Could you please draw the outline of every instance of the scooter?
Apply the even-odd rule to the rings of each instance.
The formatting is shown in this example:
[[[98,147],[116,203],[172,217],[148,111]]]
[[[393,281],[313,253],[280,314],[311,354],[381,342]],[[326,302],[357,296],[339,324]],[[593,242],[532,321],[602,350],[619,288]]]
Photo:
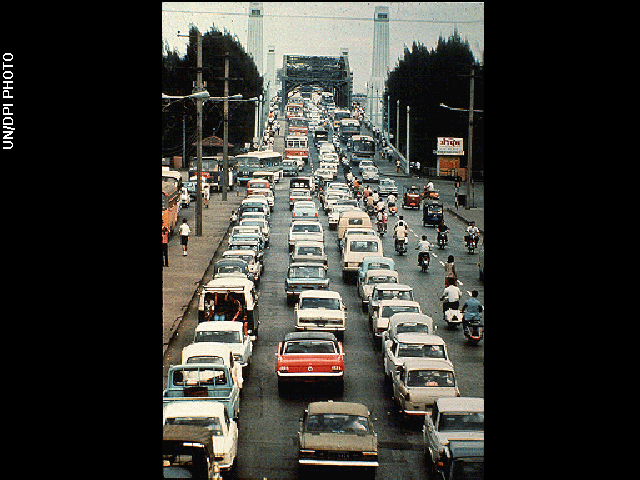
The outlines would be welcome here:
[[[394,244],[395,242],[395,248],[396,252],[400,255],[402,255],[408,251],[408,238],[406,237],[405,236],[404,241],[400,241],[396,238]]]
[[[448,242],[446,232],[441,232],[439,231],[437,235],[437,240],[438,248],[442,250],[443,249],[444,249]]]
[[[447,328],[451,330],[456,329],[458,325],[462,324],[462,318],[463,318],[462,314],[459,309],[454,310],[450,308],[444,312],[444,319],[447,324]]]
[[[420,263],[421,268],[422,272],[427,272],[428,269],[430,264],[430,256],[427,251],[427,253],[422,256]]]
[[[477,345],[483,338],[484,325],[479,314],[476,314],[468,320],[463,332],[469,343],[473,345]]]
[[[386,222],[377,221],[378,232],[381,238],[383,237],[387,229],[387,225]]]
[[[475,239],[471,236],[470,235],[467,239],[467,246],[469,254],[473,254],[475,249],[476,245]]]
[[[391,203],[388,207],[390,217],[391,216],[395,216],[397,213],[397,207],[395,203]]]

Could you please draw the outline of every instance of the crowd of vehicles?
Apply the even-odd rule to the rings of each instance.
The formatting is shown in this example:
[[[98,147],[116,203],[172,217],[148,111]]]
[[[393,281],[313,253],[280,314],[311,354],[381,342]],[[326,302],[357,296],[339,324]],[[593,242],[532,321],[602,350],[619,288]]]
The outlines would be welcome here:
[[[269,225],[273,206],[265,192],[272,193],[277,178],[255,180],[253,174],[246,179],[247,196],[238,211],[238,225],[229,234],[229,249],[215,267],[214,279],[199,289],[198,322],[193,344],[188,347],[194,354],[169,369],[168,385],[163,395],[163,415],[164,433],[163,451],[164,469],[195,471],[195,459],[201,454],[200,468],[211,478],[218,471],[232,470],[238,450],[239,397],[251,360],[253,343],[259,340],[258,285],[269,235],[287,228],[289,264],[284,282],[284,296],[293,306],[294,322],[275,349],[275,372],[279,396],[330,390],[333,400],[310,402],[300,416],[297,442],[299,469],[345,467],[365,469],[374,474],[378,464],[378,440],[370,410],[361,403],[340,401],[349,365],[345,364],[345,339],[350,314],[340,293],[332,289],[327,272],[329,246],[339,248],[343,282],[355,284],[374,341],[373,348],[383,350],[383,370],[394,403],[402,419],[423,422],[426,469],[445,478],[457,478],[458,472],[481,471],[483,452],[483,410],[473,398],[460,397],[456,373],[443,338],[438,336],[432,320],[413,297],[413,287],[404,283],[392,257],[385,256],[380,232],[349,182],[337,182],[340,164],[334,143],[318,140],[318,168],[311,177],[295,176],[290,180],[287,194],[291,215],[288,225]],[[371,159],[369,140],[352,138],[352,145],[363,158]],[[305,103],[290,102],[286,107],[287,117],[305,118]],[[473,419],[473,434],[465,439],[463,426],[452,427],[455,416]],[[328,214],[335,237],[324,229],[319,217],[321,210]],[[444,401],[457,399],[471,402],[454,408]],[[214,352],[198,347],[207,343],[224,348]],[[389,194],[398,191],[394,182],[383,182]],[[190,445],[192,463],[184,461],[182,453]],[[239,155],[238,170],[245,162]],[[182,437],[175,427],[184,426]],[[181,447],[175,439],[184,438]],[[259,157],[248,154],[246,160]]]

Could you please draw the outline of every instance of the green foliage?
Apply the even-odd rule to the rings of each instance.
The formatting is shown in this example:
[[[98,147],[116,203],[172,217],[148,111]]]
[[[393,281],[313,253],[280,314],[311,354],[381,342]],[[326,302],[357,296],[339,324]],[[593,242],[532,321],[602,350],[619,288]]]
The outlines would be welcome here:
[[[474,57],[468,42],[461,39],[456,29],[453,34],[446,40],[440,36],[436,48],[430,50],[422,44],[414,42],[411,49],[405,46],[404,57],[398,61],[396,68],[390,72],[387,82],[385,96],[390,94],[390,131],[395,135],[398,130],[396,123],[396,100],[400,100],[399,130],[400,134],[400,150],[406,152],[406,106],[410,104],[410,138],[410,161],[418,161],[429,167],[435,167],[437,159],[433,152],[437,147],[437,136],[462,137],[467,151],[468,123],[468,113],[450,111],[439,106],[440,102],[452,107],[468,109],[470,92],[469,76]],[[476,118],[474,124],[474,138],[473,145],[474,171],[484,170],[484,122],[482,113],[481,119]],[[476,70],[474,89],[474,110],[484,110],[484,90],[483,69]],[[465,166],[465,157],[461,166]]]
[[[212,97],[224,97],[224,53],[229,52],[230,63],[229,76],[241,80],[230,80],[229,85],[229,95],[242,94],[245,99],[259,96],[262,92],[262,79],[253,60],[244,50],[237,37],[225,30],[224,34],[212,26],[210,30],[203,34],[202,45],[203,81]],[[176,51],[170,52],[166,43],[163,49],[162,92],[168,95],[188,95],[192,93],[196,76],[197,56],[196,52],[197,38],[197,30],[193,25],[189,32],[189,43],[185,56],[180,59]],[[163,111],[163,156],[180,155],[182,146],[182,116],[185,115],[187,146],[187,155],[195,155],[195,149],[191,145],[196,137],[196,112],[195,103],[191,101],[183,101],[169,107]],[[229,102],[229,143],[239,146],[252,141],[254,129],[254,102]],[[223,138],[223,102],[209,101],[204,103],[203,116],[203,138],[213,135]]]

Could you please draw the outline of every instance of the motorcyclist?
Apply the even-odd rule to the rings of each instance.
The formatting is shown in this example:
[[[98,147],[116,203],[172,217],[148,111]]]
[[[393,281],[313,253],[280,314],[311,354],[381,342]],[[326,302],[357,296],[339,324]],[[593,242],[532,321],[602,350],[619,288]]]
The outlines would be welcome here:
[[[463,312],[463,331],[467,333],[468,329],[470,320],[476,316],[483,311],[483,307],[477,298],[478,296],[478,291],[473,289],[471,298],[465,301],[465,302],[460,311]]]
[[[378,210],[377,217],[377,222],[379,229],[379,231],[381,227],[384,231],[386,231],[386,227],[387,217],[385,212],[383,208],[382,210]]]
[[[428,263],[430,262],[430,258],[429,254],[430,248],[430,242],[427,241],[427,236],[422,234],[422,239],[418,243],[418,244],[414,250],[418,250],[418,266],[421,266],[422,260],[425,255],[427,256]]]
[[[402,214],[399,219],[394,228],[395,246],[396,250],[399,248],[400,242],[405,242],[408,226],[404,220]]]
[[[438,233],[444,233],[444,238],[445,242],[448,242],[448,235],[447,233],[449,229],[445,224],[443,220],[445,219],[441,220],[437,228]]]
[[[471,238],[473,238],[474,242],[476,246],[478,245],[479,237],[479,231],[478,227],[475,226],[475,222],[474,221],[470,221],[468,226],[466,230],[465,240],[468,245]]]
[[[456,310],[459,308],[459,300],[462,295],[461,291],[454,281],[451,279],[447,279],[447,285],[443,292],[442,296],[440,297],[440,301],[443,301],[443,313],[449,309]]]

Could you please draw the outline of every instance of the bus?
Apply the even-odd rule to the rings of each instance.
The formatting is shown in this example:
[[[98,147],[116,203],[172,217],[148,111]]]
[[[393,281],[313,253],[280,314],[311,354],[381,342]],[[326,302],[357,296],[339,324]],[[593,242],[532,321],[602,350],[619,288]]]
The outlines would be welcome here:
[[[212,156],[202,157],[202,177],[207,178],[212,191],[222,191],[222,179],[221,174],[223,166],[223,155],[218,155],[216,156]],[[228,184],[229,190],[233,190],[234,186],[237,182],[238,173],[235,167],[236,162],[234,156],[228,155],[228,173],[229,177]],[[197,180],[197,161],[193,160],[189,169],[189,180]]]
[[[292,117],[303,117],[303,112],[304,110],[303,103],[299,103],[289,102],[286,106],[286,118],[289,119]]]
[[[253,172],[260,171],[269,171],[278,172],[278,178],[282,177],[283,163],[283,158],[281,153],[269,150],[264,151],[258,151],[250,152],[236,156],[235,160],[237,164],[238,174],[238,182],[241,186],[254,178]]]
[[[180,172],[176,170],[172,170],[166,166],[162,166],[162,182],[174,182],[179,190],[181,186],[182,181]]]
[[[284,158],[298,157],[302,157],[305,163],[305,164],[309,162],[309,153],[308,140],[307,136],[302,136],[296,135],[294,136],[289,136],[285,137]]]
[[[292,117],[288,119],[288,135],[296,135],[307,136],[308,132],[308,122],[306,118],[300,117]]]
[[[353,152],[351,156],[351,162],[355,164],[359,163],[360,160],[367,159],[373,159],[375,152],[375,142],[373,137],[365,135],[355,135],[351,137],[352,143]]]
[[[168,227],[171,234],[173,233],[175,225],[177,224],[180,195],[180,190],[178,190],[177,185],[174,181],[162,181],[162,225]]]
[[[340,122],[340,129],[339,133],[340,139],[343,143],[346,143],[350,137],[360,135],[360,122],[352,118],[342,119]]]

